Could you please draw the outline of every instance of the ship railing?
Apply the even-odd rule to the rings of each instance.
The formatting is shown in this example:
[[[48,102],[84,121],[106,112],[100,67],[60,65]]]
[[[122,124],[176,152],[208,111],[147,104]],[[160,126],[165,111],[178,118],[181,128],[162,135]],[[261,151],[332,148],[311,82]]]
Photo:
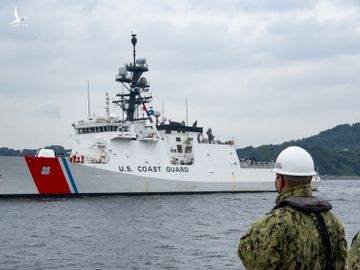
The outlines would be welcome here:
[[[86,161],[86,163],[91,164],[105,164],[109,162],[105,159],[88,158]]]
[[[111,140],[116,139],[137,139],[137,137],[136,133],[131,132],[127,131],[121,131],[117,133],[116,136],[111,139]]]
[[[150,133],[145,135],[143,134],[137,138],[139,139],[137,140],[144,141],[158,141],[159,139],[159,137],[157,133]]]
[[[233,145],[234,143],[234,141],[232,140],[224,141],[220,140],[216,140],[215,143],[218,144]]]
[[[229,145],[234,145],[234,141],[232,140],[224,141],[220,140],[216,140],[211,142],[210,143],[208,139],[201,139],[203,140],[198,140],[199,143],[206,144],[214,144]]]
[[[256,161],[247,160],[243,161],[240,161],[240,167],[243,168],[259,168],[270,169],[274,168],[275,162],[273,161]]]
[[[136,65],[134,66],[134,64],[130,62],[129,64],[128,62],[128,66],[130,67],[141,67],[148,69],[148,64],[146,62],[140,61],[138,60],[144,60],[142,59],[136,59]]]

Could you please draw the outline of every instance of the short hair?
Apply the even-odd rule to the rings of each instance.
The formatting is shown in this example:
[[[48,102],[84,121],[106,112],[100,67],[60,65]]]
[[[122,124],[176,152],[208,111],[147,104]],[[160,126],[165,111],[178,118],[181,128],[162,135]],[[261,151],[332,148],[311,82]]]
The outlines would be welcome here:
[[[307,183],[309,179],[309,176],[297,176],[287,175],[283,175],[284,179],[290,181],[290,182],[301,183]]]

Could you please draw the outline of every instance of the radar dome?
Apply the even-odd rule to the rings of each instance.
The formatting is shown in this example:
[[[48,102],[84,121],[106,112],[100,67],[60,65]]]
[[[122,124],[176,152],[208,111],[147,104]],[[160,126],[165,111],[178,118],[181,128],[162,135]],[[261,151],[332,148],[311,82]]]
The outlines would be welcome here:
[[[155,118],[156,117],[160,117],[161,113],[159,110],[155,110],[154,113]]]
[[[55,157],[55,153],[54,150],[50,149],[39,149],[36,154],[35,156],[38,157]]]
[[[138,86],[145,88],[143,87],[148,87],[148,82],[146,78],[145,77],[141,77],[138,84],[140,85]]]
[[[117,119],[120,117],[115,113],[114,112],[110,114],[110,118]]]

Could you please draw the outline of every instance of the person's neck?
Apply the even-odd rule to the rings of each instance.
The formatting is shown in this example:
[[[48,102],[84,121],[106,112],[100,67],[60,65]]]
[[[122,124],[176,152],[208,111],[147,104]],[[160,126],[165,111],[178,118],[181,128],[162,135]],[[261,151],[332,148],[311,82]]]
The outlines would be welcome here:
[[[293,183],[288,182],[290,181],[285,181],[285,183],[281,190],[281,194],[286,192],[290,190],[291,189],[299,188],[304,187],[309,183],[303,183],[305,184],[301,183],[302,184],[295,183],[297,184]]]

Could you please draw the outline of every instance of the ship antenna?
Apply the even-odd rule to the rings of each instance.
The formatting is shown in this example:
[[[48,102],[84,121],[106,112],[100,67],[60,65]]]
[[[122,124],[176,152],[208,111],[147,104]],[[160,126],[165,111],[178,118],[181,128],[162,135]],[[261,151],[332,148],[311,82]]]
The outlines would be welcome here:
[[[186,105],[186,126],[188,126],[188,104],[187,95],[186,97],[186,101],[185,99]],[[187,140],[189,140],[189,133],[187,130]]]
[[[87,80],[87,88],[88,102],[88,116],[90,119],[90,97],[89,84],[89,80]]]
[[[110,105],[109,101],[110,101],[109,95],[106,91],[106,107],[105,107],[107,119],[110,119]]]
[[[188,103],[187,96],[185,101],[186,103],[186,126],[188,126]]]
[[[126,87],[129,92],[128,94],[116,94],[121,98],[114,103],[121,104],[124,102],[126,106],[121,108],[124,109],[127,116],[125,121],[135,121],[144,120],[143,118],[139,120],[137,111],[142,103],[149,103],[151,99],[151,96],[142,97],[141,94],[144,89],[148,89],[150,85],[148,83],[146,79],[141,77],[143,73],[149,71],[148,66],[146,63],[146,59],[136,59],[136,45],[137,41],[136,34],[131,34],[131,42],[133,46],[133,63],[126,64],[124,68],[119,68],[119,75],[116,76],[116,81],[120,82]],[[128,76],[128,71],[132,75]],[[125,86],[128,85],[129,87]]]
[[[137,42],[136,34],[132,34],[132,38],[131,41],[133,45],[133,63],[134,67],[136,64],[136,60],[135,62],[136,56],[136,51],[135,47]]]

